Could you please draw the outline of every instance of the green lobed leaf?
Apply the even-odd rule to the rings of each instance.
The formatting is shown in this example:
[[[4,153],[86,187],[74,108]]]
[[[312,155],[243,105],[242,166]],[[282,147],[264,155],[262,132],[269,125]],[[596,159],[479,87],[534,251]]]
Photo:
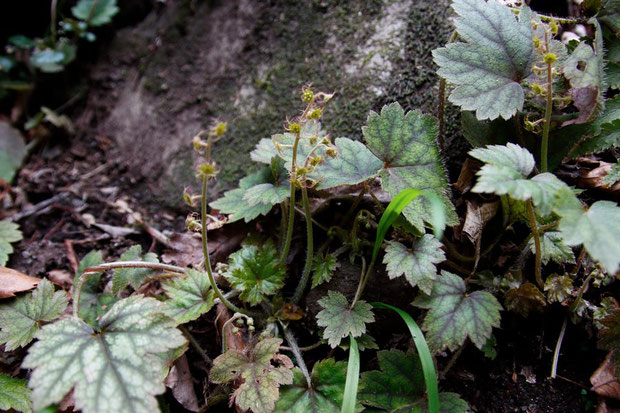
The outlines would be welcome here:
[[[542,263],[546,265],[551,260],[557,263],[562,264],[568,263],[573,264],[575,263],[575,258],[572,249],[563,243],[562,236],[560,232],[549,231],[542,234],[540,238],[541,254]],[[536,252],[535,241],[532,237],[528,242],[531,251],[534,255]]]
[[[620,265],[620,225],[620,208],[616,203],[609,201],[598,201],[591,205],[589,209],[584,210],[580,203],[572,193],[565,193],[566,200],[557,206],[555,211],[561,216],[559,228],[562,233],[564,244],[569,246],[584,245],[590,256],[599,262],[608,273],[615,274]]]
[[[100,26],[111,22],[113,17],[118,13],[119,9],[116,4],[116,0],[80,0],[71,10],[75,18],[85,21],[90,25],[95,26]]]
[[[620,181],[620,163],[617,163],[612,165],[610,170],[604,178],[602,182],[605,185],[613,186],[616,182]]]
[[[555,194],[560,189],[568,188],[565,184],[551,173],[544,173],[537,175],[530,179],[526,179],[533,169],[535,165],[534,159],[530,152],[516,144],[509,143],[505,145],[493,145],[472,150],[468,154],[486,163],[477,173],[478,179],[471,192],[484,193],[493,193],[499,195],[509,194],[512,198],[523,201],[530,200],[537,207],[540,214],[545,216],[551,213],[553,207]]]
[[[243,178],[239,183],[239,188],[225,192],[223,197],[210,203],[211,208],[217,209],[224,214],[230,214],[228,222],[234,222],[242,219],[247,223],[259,216],[267,214],[272,208],[273,205],[259,202],[251,206],[244,198],[245,193],[254,186],[266,183],[273,183],[273,176],[270,168],[262,168],[262,169]]]
[[[562,302],[566,299],[570,297],[573,289],[573,281],[569,276],[565,275],[559,275],[555,274],[548,277],[545,281],[544,289],[547,293],[547,300],[550,302]]]
[[[268,413],[272,412],[279,397],[279,391],[280,385],[293,383],[292,361],[285,356],[278,353],[282,340],[277,338],[267,338],[257,343],[255,347],[244,352],[233,349],[229,350],[215,359],[210,374],[210,380],[214,383],[223,383],[241,379],[241,383],[231,397],[231,403],[233,400],[242,411],[250,410],[254,413]],[[273,365],[272,361],[276,361],[277,365]]]
[[[44,326],[37,335],[38,341],[32,346],[21,367],[34,369],[28,384],[32,391],[32,399],[35,410],[60,402],[73,387],[76,408],[88,413],[128,412],[143,413],[159,411],[155,396],[164,392],[165,365],[154,355],[182,346],[186,341],[180,331],[174,328],[174,322],[162,314],[165,305],[152,298],[146,298],[140,295],[134,295],[118,302],[102,317],[97,326],[101,332],[97,333],[90,326],[79,319],[69,318]]]
[[[505,305],[508,310],[518,313],[527,318],[532,311],[541,311],[543,307],[547,304],[544,296],[537,286],[531,283],[527,282],[520,285],[516,288],[512,288],[505,294]]]
[[[56,50],[47,49],[45,50],[37,51],[33,53],[30,57],[30,61],[31,65],[46,73],[56,73],[62,71],[64,68],[63,61],[65,60],[65,56],[62,51]]]
[[[454,84],[455,88],[449,97],[450,101],[465,110],[476,111],[477,119],[494,119],[500,116],[507,120],[523,108],[524,94],[520,82],[531,74],[535,54],[532,43],[531,12],[526,6],[520,9],[519,18],[507,7],[495,1],[473,0],[454,0],[452,7],[458,15],[455,21],[456,31],[465,42],[451,43],[446,46],[433,51],[434,62],[439,66],[438,74],[450,83]]]
[[[320,299],[318,302],[322,309],[316,316],[318,326],[325,327],[323,336],[332,348],[336,348],[340,343],[342,339],[350,335],[357,338],[366,332],[366,324],[375,321],[371,305],[364,301],[357,301],[351,309],[345,296],[341,293],[329,290],[327,295]]]
[[[280,396],[275,406],[274,413],[339,413],[343,400],[347,368],[347,362],[337,362],[333,359],[327,359],[315,363],[311,377],[311,387],[309,387],[303,374],[297,367],[293,371],[293,384],[280,387]]]
[[[253,207],[258,204],[263,204],[268,205],[271,207],[282,202],[288,198],[290,190],[290,188],[285,186],[279,186],[269,183],[263,183],[250,188],[243,194],[243,200],[247,202],[249,206]]]
[[[363,143],[346,138],[337,138],[335,141],[335,147],[337,151],[337,156],[332,158],[326,155],[324,160],[309,177],[318,181],[317,189],[322,190],[344,185],[354,185],[368,180],[376,176],[383,164]]]
[[[27,387],[27,381],[19,379],[0,373],[0,410],[10,410],[12,409],[19,412],[27,413],[31,413],[32,409],[30,399],[30,391]]]
[[[142,285],[147,278],[153,274],[153,270],[146,268],[120,268],[114,270],[112,281],[112,292],[117,295],[129,285],[136,290]],[[142,247],[139,245],[134,245],[124,252],[119,259],[120,262],[129,261],[141,261],[154,263],[158,263],[159,261],[155,253],[150,253],[142,254]]]
[[[11,183],[27,155],[27,150],[25,141],[21,132],[12,126],[8,122],[0,121],[0,178],[4,180],[8,183]],[[0,86],[0,90],[9,87],[4,81]],[[2,260],[0,251],[0,262]]]
[[[215,295],[206,273],[189,268],[186,268],[184,276],[178,276],[170,280],[163,281],[161,285],[169,299],[165,302],[166,308],[164,313],[173,319],[178,324],[183,324],[196,319],[201,315],[207,312],[213,307]]]
[[[592,47],[581,41],[573,52],[568,57],[564,63],[563,70],[564,76],[570,81],[572,88],[598,88],[602,82],[603,70],[603,56],[595,53]]]
[[[0,266],[5,266],[8,261],[9,256],[13,251],[12,243],[19,241],[23,238],[22,232],[19,229],[19,225],[14,223],[7,220],[3,220],[5,221],[0,221]]]
[[[437,273],[436,264],[445,260],[445,254],[441,248],[441,242],[431,235],[427,234],[414,242],[412,248],[408,248],[402,244],[396,241],[388,242],[383,261],[386,266],[390,280],[403,275],[413,288],[417,285],[424,293],[430,294],[433,282],[436,278]]]
[[[597,15],[598,20],[599,20],[606,25],[613,31],[617,34],[616,35],[620,34],[620,0],[606,0]]]
[[[116,300],[115,296],[110,293],[102,293],[98,290],[101,277],[101,273],[92,273],[84,284],[82,288],[79,300],[79,317],[85,321],[90,325],[96,328],[97,324],[96,319],[104,315],[106,311]],[[103,262],[103,256],[101,251],[92,250],[81,260],[74,278],[74,290],[79,283],[80,278],[85,268],[102,264]]]
[[[286,170],[290,171],[292,167],[293,146],[296,138],[294,134],[287,132],[286,133],[273,135],[271,139],[267,138],[261,139],[254,149],[250,154],[251,159],[256,162],[270,164],[272,159],[276,157],[283,159]],[[315,146],[313,142],[326,135],[321,129],[320,123],[315,121],[308,121],[302,125],[298,146],[296,160],[297,167],[303,167],[307,157]],[[325,156],[325,150],[323,146],[314,151],[314,154],[323,157]],[[275,146],[276,142],[280,147],[278,151]]]
[[[383,107],[380,114],[371,111],[362,130],[368,149],[385,164],[380,174],[383,189],[393,198],[404,189],[414,188],[418,190],[433,193],[443,201],[447,215],[447,225],[454,225],[459,222],[449,197],[449,187],[436,140],[438,123],[435,118],[417,111],[404,112],[403,108],[396,102]],[[430,222],[434,207],[427,197],[419,197],[406,207],[403,214],[420,232],[424,232],[424,222]]]
[[[428,412],[424,380],[420,360],[416,352],[411,350],[406,353],[398,350],[384,350],[377,353],[380,371],[370,371],[362,374],[360,392],[358,396],[363,404],[391,412]],[[465,413],[467,409],[467,403],[454,393],[439,393],[439,412],[446,413]]]
[[[46,279],[42,279],[35,290],[29,295],[20,296],[10,303],[4,304],[0,304],[0,344],[5,344],[5,351],[11,351],[19,347],[24,347],[32,341],[36,333],[40,328],[41,322],[49,322],[59,317],[65,309],[68,302],[64,291],[60,291],[54,292],[54,285]]]
[[[273,244],[268,242],[259,247],[254,245],[245,245],[238,251],[230,255],[229,260],[229,266],[224,276],[231,284],[235,289],[241,292],[240,297],[242,300],[254,305],[260,303],[266,296],[273,295],[284,286],[284,280],[286,276],[286,272],[284,268],[279,265],[279,259],[277,251]]]
[[[446,271],[442,271],[441,275],[435,280],[431,294],[418,297],[412,304],[419,307],[430,309],[425,318],[422,327],[428,333],[426,337],[430,348],[438,351],[449,348],[452,352],[465,342],[467,336],[480,349],[492,333],[492,327],[499,327],[501,305],[493,295],[485,291],[477,291],[466,294],[466,287],[463,279],[456,275]]]
[[[320,255],[315,257],[313,261],[312,270],[312,283],[311,288],[314,288],[319,285],[326,282],[330,281],[334,272],[339,265],[336,258],[333,254],[327,254],[324,256]]]
[[[605,104],[605,108],[598,118],[588,125],[591,127],[584,133],[591,137],[576,145],[568,154],[568,158],[575,158],[579,156],[586,155],[595,152],[599,152],[614,147],[620,147],[620,95],[616,95],[613,99],[608,99]]]

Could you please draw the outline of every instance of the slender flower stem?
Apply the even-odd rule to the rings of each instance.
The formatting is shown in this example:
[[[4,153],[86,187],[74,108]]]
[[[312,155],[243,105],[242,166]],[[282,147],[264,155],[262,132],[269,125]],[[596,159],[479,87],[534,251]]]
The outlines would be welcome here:
[[[301,190],[302,194],[302,200],[305,216],[307,235],[307,249],[306,260],[301,279],[296,288],[293,298],[293,302],[296,304],[300,301],[309,280],[312,266],[314,248],[313,243],[313,232],[309,201],[306,187],[302,186]]]
[[[291,178],[290,188],[289,215],[287,227],[287,232],[283,250],[282,248],[279,264],[284,266],[289,251],[294,227],[295,211],[295,194],[296,188],[295,184],[296,176],[296,165],[297,151],[300,139],[300,135],[296,134],[295,142],[294,143],[292,153]]]
[[[309,389],[312,386],[311,379],[309,372],[304,360],[297,342],[292,333],[285,325],[281,323],[284,333],[284,335],[289,345],[290,349],[298,363],[298,365],[303,374],[306,379],[308,387]]]
[[[539,233],[536,221],[534,211],[531,200],[526,201],[526,205],[528,212],[530,224],[535,243],[536,254],[535,263],[535,272],[536,280],[540,288],[544,288],[544,284],[542,280],[541,271],[541,246],[540,242]]]
[[[546,103],[541,150],[541,170],[543,173],[548,171],[548,143],[553,101],[552,90],[552,63],[547,63],[547,86]],[[546,31],[545,36],[547,53],[549,53],[549,47],[548,34]]]
[[[551,373],[550,378],[556,378],[557,374],[557,368],[559,360],[560,351],[565,333],[567,326],[568,317],[565,317],[561,329],[560,334],[556,343],[553,359]]]
[[[57,40],[57,29],[56,25],[57,7],[57,1],[59,0],[52,0],[51,3],[50,27],[50,29],[52,38],[52,42],[55,44]]]
[[[372,260],[367,272],[366,269],[366,260],[362,255],[362,267],[360,279],[356,293],[353,300],[350,308],[354,308],[355,304],[360,298],[362,294],[366,284],[368,278],[374,264],[374,260]]]
[[[215,294],[226,307],[232,311],[237,313],[248,314],[248,311],[245,310],[238,307],[233,304],[222,294],[217,285],[212,271],[208,249],[207,228],[206,219],[207,221],[207,195],[208,181],[209,177],[205,175],[203,179],[201,202],[201,224],[202,246],[204,261],[204,265],[211,285]],[[209,137],[205,159],[207,163],[210,162],[210,155],[211,137]]]
[[[172,265],[157,263],[152,263],[141,261],[124,261],[122,262],[116,262],[106,263],[98,265],[85,268],[82,273],[93,273],[100,272],[112,269],[129,268],[145,268],[175,273],[178,274],[184,274],[186,269]]]

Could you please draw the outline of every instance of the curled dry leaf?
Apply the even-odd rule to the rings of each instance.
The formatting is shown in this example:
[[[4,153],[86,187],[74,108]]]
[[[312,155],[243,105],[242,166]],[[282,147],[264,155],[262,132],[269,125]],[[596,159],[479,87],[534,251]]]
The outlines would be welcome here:
[[[593,387],[590,389],[599,395],[620,400],[620,381],[617,376],[617,368],[611,361],[613,351],[610,351],[606,358],[597,370],[593,374],[590,379]]]
[[[463,231],[474,245],[478,242],[486,225],[497,213],[499,205],[499,201],[487,203],[479,204],[477,202],[467,201],[467,211],[465,221],[463,227]]]
[[[166,386],[170,388],[176,400],[188,410],[194,412],[198,412],[198,400],[193,385],[192,376],[186,356],[183,355],[175,361],[165,381]]]
[[[30,290],[36,287],[40,280],[39,278],[29,276],[18,271],[0,266],[0,298],[14,297],[16,293]]]

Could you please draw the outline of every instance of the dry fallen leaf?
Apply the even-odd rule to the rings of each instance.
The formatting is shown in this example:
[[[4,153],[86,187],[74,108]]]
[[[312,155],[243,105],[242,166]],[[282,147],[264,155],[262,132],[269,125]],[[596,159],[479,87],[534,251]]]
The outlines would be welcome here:
[[[178,402],[189,411],[196,412],[199,410],[197,397],[193,385],[192,376],[186,356],[183,355],[175,361],[165,381],[167,387],[171,388],[173,395]]]
[[[14,297],[16,293],[30,290],[36,287],[40,280],[39,278],[32,277],[15,270],[0,266],[0,298],[5,298]]]
[[[613,352],[609,352],[606,358],[598,369],[593,374],[590,379],[593,386],[591,390],[599,395],[610,398],[619,399],[620,401],[620,382],[617,376],[617,369],[611,361],[611,359]]]
[[[486,225],[497,213],[499,205],[499,201],[484,203],[480,205],[474,201],[467,201],[467,211],[465,221],[463,227],[463,231],[468,237],[472,244],[476,245],[477,241],[479,240]]]
[[[72,274],[65,270],[52,270],[48,272],[47,277],[52,282],[66,291],[70,291],[70,290],[73,285],[74,278]]]

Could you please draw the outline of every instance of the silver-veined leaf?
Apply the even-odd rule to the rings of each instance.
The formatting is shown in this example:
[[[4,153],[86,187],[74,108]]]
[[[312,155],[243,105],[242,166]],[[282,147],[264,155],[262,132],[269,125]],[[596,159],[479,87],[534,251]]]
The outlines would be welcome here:
[[[337,347],[342,339],[346,337],[350,334],[355,338],[360,336],[366,332],[366,324],[375,321],[371,305],[364,301],[357,301],[351,309],[345,296],[338,292],[329,290],[327,295],[318,301],[319,305],[323,308],[316,316],[318,325],[325,328],[323,334],[323,338],[328,340],[329,345],[333,348]]]
[[[19,379],[0,373],[0,410],[13,410],[24,413],[31,413],[32,409],[30,399],[30,391],[27,387],[27,381],[25,380]]]
[[[180,324],[186,323],[196,319],[201,315],[209,311],[214,305],[214,293],[206,273],[189,268],[187,268],[184,275],[162,282],[162,287],[169,298],[165,303],[166,307],[164,313]]]

